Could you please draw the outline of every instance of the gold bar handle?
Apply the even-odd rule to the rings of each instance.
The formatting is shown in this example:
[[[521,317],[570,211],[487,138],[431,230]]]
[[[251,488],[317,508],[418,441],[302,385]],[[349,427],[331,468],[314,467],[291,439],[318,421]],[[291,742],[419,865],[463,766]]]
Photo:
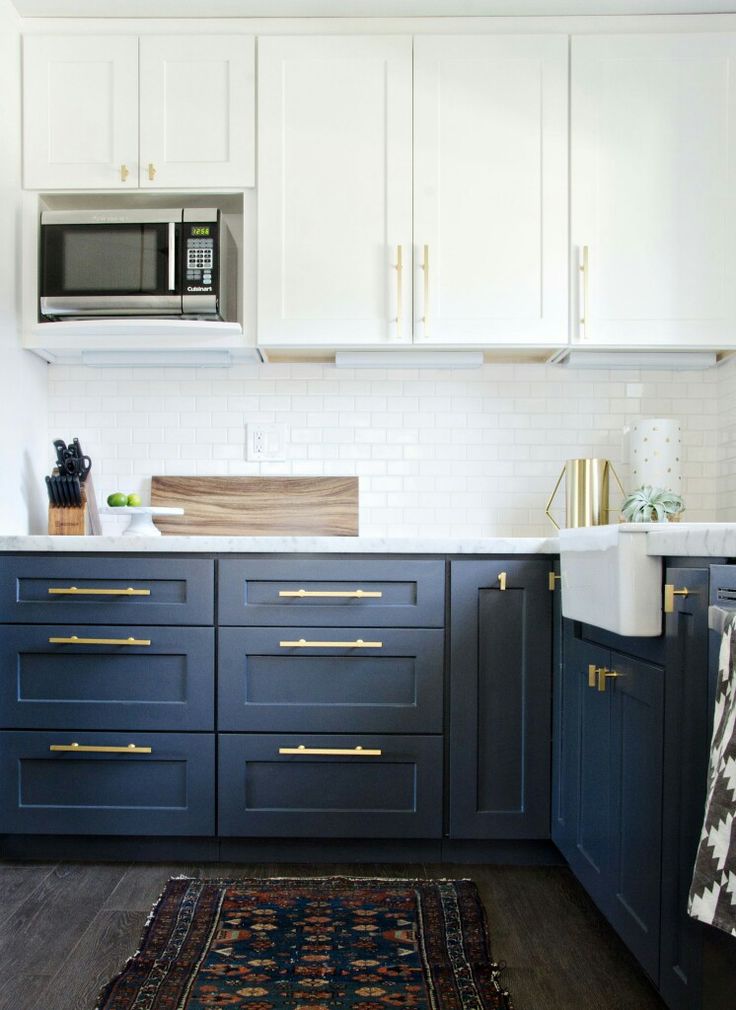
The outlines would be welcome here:
[[[617,679],[622,675],[614,670],[610,670],[605,667],[603,667],[597,670],[597,691],[604,694],[606,690],[606,684],[608,679]]]
[[[382,598],[382,591],[368,591],[360,589],[349,591],[310,591],[303,589],[297,590],[282,590],[278,592],[279,597],[298,598],[355,598],[359,599],[368,598]]]
[[[311,648],[315,647],[330,648],[382,648],[384,644],[380,641],[365,641],[361,639],[350,641],[314,641],[302,639],[296,641],[280,641],[279,644],[281,648]]]
[[[503,571],[498,574],[497,578],[499,583],[499,591],[506,591],[507,587],[507,572]]]
[[[126,639],[104,638],[81,638],[77,636],[71,636],[69,637],[50,637],[48,640],[49,644],[95,645],[128,646],[151,646],[151,639],[137,639],[130,637]]]
[[[589,688],[595,688],[597,681],[598,669],[595,664],[589,664],[588,669],[588,684]]]
[[[381,749],[365,749],[360,746],[352,748],[310,748],[300,744],[298,747],[280,747],[277,752],[281,755],[310,756],[346,756],[369,757],[379,757],[383,754]]]
[[[686,598],[691,594],[687,587],[680,589],[675,588],[674,584],[665,584],[664,589],[664,597],[663,610],[666,615],[674,612],[674,596],[681,596]]]
[[[151,589],[136,589],[129,587],[124,589],[112,588],[79,588],[75,586],[68,587],[56,587],[48,588],[48,594],[53,595],[99,595],[122,596],[151,596]]]
[[[423,337],[426,339],[429,335],[429,323],[430,315],[429,300],[430,296],[429,277],[429,244],[423,245],[423,261],[421,269],[423,270],[423,314],[421,318],[423,325]]]
[[[132,743],[124,746],[81,745],[75,741],[70,744],[58,744],[50,745],[49,750],[53,752],[86,753],[137,754],[152,754],[152,747],[141,747]]]
[[[148,172],[148,177],[149,181],[154,181],[157,171],[155,165],[152,163],[148,163],[147,174]]]
[[[403,312],[403,250],[400,243],[397,247],[395,270],[396,270],[396,338],[400,340],[402,332]]]
[[[550,571],[548,575],[548,587],[549,591],[553,592],[556,587],[556,582],[561,580],[561,575]]]
[[[588,339],[589,321],[589,247],[585,244],[582,248],[581,262],[579,268],[581,274],[582,300],[582,310],[580,318],[580,335],[583,340]]]
[[[125,164],[121,164],[120,169],[120,178],[122,182],[126,182],[129,176],[130,172],[128,166]]]

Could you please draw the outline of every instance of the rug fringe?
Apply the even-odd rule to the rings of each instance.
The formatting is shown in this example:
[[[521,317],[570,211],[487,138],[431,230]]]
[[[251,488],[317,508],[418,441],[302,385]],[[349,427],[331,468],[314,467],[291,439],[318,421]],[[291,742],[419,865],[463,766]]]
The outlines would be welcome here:
[[[143,927],[139,941],[139,946],[133,954],[126,958],[119,971],[114,974],[102,988],[99,992],[94,1010],[103,1010],[105,1002],[115,984],[124,973],[129,965],[141,952],[145,944],[150,926],[163,899],[168,884],[173,880],[198,880],[184,874],[168,877],[163,888],[154,902],[149,912]]]

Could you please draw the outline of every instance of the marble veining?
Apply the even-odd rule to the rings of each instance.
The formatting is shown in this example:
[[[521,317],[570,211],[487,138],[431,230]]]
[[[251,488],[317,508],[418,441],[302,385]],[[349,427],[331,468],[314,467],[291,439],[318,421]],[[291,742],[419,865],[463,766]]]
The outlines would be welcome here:
[[[33,536],[0,536],[0,551],[74,552],[177,553],[304,553],[339,554],[497,554],[558,554],[559,543],[556,537],[538,538],[510,537],[475,538],[355,537],[291,537],[167,536],[156,537],[112,536],[86,537],[37,535]]]

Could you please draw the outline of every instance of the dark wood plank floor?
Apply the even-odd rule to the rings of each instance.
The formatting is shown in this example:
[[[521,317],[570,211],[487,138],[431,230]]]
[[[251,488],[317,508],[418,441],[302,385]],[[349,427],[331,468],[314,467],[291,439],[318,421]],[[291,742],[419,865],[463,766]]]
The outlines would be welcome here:
[[[334,874],[381,876],[472,877],[479,888],[489,917],[494,958],[509,965],[503,979],[512,994],[516,1010],[661,1010],[664,1006],[641,971],[566,868],[459,865],[342,864],[320,865],[246,865],[51,864],[0,862],[0,1010],[93,1010],[99,989],[136,949],[147,915],[170,875],[212,876],[320,876]]]

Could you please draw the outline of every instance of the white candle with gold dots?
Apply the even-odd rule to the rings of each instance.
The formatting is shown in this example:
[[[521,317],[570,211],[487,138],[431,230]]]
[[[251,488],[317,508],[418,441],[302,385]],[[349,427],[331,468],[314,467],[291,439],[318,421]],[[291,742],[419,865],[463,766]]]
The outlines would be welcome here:
[[[628,429],[628,448],[630,481],[631,489],[646,486],[668,489],[682,495],[682,435],[680,422],[675,419],[649,418],[633,422]]]

